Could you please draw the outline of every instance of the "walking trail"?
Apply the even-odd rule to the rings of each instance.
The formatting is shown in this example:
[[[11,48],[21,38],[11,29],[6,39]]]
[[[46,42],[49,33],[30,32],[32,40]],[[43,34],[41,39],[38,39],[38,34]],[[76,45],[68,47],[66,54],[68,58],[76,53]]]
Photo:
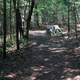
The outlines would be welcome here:
[[[45,31],[41,32],[32,32],[32,35],[30,32],[30,42],[29,46],[26,46],[22,49],[21,50],[12,52],[9,54],[8,55],[7,59],[3,60],[1,58],[0,63],[0,75],[2,79],[2,77],[6,78],[3,80],[80,80],[80,53],[79,40],[73,39],[66,39],[59,37],[50,37],[46,36],[46,35]]]

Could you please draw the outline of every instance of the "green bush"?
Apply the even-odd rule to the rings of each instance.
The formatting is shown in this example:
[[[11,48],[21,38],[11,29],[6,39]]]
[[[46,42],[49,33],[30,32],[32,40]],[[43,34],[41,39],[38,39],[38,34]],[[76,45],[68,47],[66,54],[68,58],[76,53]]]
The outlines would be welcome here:
[[[8,40],[6,44],[7,47],[11,47],[13,44],[14,43],[10,40]]]

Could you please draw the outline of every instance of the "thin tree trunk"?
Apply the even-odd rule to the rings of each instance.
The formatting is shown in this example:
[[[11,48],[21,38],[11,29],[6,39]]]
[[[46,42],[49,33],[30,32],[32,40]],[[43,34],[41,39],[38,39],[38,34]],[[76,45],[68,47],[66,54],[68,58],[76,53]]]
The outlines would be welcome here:
[[[19,32],[18,19],[18,15],[17,11],[16,0],[13,0],[14,8],[16,16],[16,46],[18,51],[20,47],[19,46]]]
[[[19,8],[17,8],[17,12],[18,18],[18,23],[20,35],[24,36],[24,31],[22,27],[22,23],[21,14]]]
[[[17,2],[14,0],[13,0],[14,8],[16,15],[16,40],[17,50],[19,50],[19,31],[20,33],[20,38],[22,34],[23,37],[24,35],[24,30],[22,28],[22,21],[20,12],[19,7],[19,0]]]
[[[35,0],[31,0],[32,2],[31,3],[31,7],[29,11],[29,14],[27,20],[27,31],[26,33],[27,37],[27,41],[29,38],[29,30],[30,26],[31,18],[33,11],[34,6],[35,4]]]
[[[70,34],[70,7],[68,3],[68,38]]]
[[[39,15],[37,11],[36,12],[36,19],[37,27],[40,28],[39,23]],[[35,7],[37,10],[37,3]]]
[[[11,22],[12,17],[11,12],[12,9],[11,2],[12,4],[11,0],[10,1],[10,38],[12,41],[12,34],[11,36],[12,32],[12,29],[11,25],[12,21]]]
[[[16,40],[17,50],[19,50],[20,49],[19,44],[19,28],[18,19],[17,8],[16,11]]]
[[[4,17],[3,26],[4,38],[3,51],[3,58],[6,58],[6,26],[7,28],[6,21],[6,0],[3,0],[4,13],[4,15],[3,19]]]
[[[74,4],[74,12],[75,24],[75,28],[76,38],[77,40],[77,22],[76,15],[76,11],[75,2]]]

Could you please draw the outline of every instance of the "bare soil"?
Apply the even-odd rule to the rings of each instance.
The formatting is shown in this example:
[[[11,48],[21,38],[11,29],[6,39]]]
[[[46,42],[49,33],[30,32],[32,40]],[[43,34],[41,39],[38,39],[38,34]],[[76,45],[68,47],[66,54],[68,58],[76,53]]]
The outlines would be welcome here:
[[[80,44],[79,39],[78,40],[74,39],[65,39],[61,37],[48,37],[45,35],[43,36],[42,34],[44,34],[44,33],[41,33],[41,35],[42,36],[39,36],[31,35],[30,40],[30,44],[27,46],[26,46],[18,51],[9,52],[7,55],[7,57],[4,61],[0,56],[0,80],[80,80],[80,46],[79,48]]]

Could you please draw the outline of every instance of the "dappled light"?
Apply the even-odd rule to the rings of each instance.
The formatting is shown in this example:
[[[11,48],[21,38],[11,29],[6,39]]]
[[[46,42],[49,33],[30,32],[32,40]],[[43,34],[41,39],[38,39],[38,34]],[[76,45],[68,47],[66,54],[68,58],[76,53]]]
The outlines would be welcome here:
[[[72,78],[67,78],[63,80],[80,80],[80,76],[78,75]]]
[[[11,73],[9,74],[8,74],[5,76],[3,77],[10,78],[16,78],[16,73]]]
[[[72,80],[72,78],[66,78],[68,79],[64,79],[67,80]]]
[[[79,58],[80,54],[79,56],[80,51],[79,46],[77,47],[74,46],[70,48],[66,47],[67,46],[68,46],[70,42],[68,40],[66,45],[65,43],[67,42],[64,39],[63,41],[65,42],[59,42],[63,39],[58,39],[58,36],[57,38],[57,42],[55,39],[51,38],[53,40],[48,39],[48,37],[40,36],[42,37],[38,36],[40,37],[33,36],[30,36],[31,41],[27,44],[27,48],[25,44],[25,47],[18,51],[14,51],[10,53],[8,53],[8,55],[7,62],[5,59],[4,63],[0,61],[1,71],[2,72],[1,75],[2,75],[6,78],[14,79],[18,79],[20,78],[22,80],[46,80],[44,79],[49,80],[49,79],[52,80],[56,80],[54,79],[61,80],[59,79],[64,80],[78,80],[80,71],[79,67],[80,69],[79,63],[80,65]],[[5,70],[5,66],[6,64],[6,68]],[[71,45],[72,46],[74,43]]]
[[[49,51],[53,52],[57,52],[55,53],[59,52],[58,53],[63,52],[67,50],[66,48],[49,48]]]
[[[80,0],[0,0],[0,80],[80,80]]]

